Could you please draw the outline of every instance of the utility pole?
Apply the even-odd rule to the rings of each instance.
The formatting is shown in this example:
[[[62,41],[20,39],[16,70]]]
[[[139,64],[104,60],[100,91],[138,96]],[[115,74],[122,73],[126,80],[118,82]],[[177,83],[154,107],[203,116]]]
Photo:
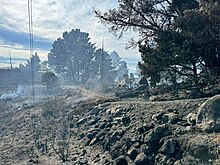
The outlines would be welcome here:
[[[12,69],[13,68],[12,63],[11,53],[9,49],[9,54],[10,58],[9,56],[10,64],[10,68]]]

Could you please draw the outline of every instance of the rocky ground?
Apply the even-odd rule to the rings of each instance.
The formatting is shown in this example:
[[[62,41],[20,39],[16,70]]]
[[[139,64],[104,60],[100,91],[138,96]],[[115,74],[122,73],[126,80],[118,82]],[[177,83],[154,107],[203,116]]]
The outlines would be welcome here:
[[[212,123],[207,126],[203,124],[205,120],[212,117],[201,118],[197,122],[198,111],[202,105],[208,98],[198,99],[190,99],[171,101],[152,101],[135,98],[129,99],[120,99],[114,96],[97,94],[83,89],[67,87],[61,96],[45,97],[43,100],[37,101],[33,104],[30,100],[17,98],[10,100],[2,100],[0,103],[0,164],[4,165],[19,164],[41,164],[50,165],[69,164],[74,165],[78,164],[103,165],[124,165],[128,164],[141,165],[203,165],[209,164],[216,165],[220,164],[220,135],[218,127],[214,127]]]

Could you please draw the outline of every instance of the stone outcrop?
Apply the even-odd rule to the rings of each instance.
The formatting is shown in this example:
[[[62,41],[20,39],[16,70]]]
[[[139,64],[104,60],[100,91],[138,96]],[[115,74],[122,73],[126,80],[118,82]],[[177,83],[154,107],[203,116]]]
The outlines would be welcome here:
[[[196,118],[196,124],[199,124],[204,131],[209,132],[220,132],[220,95],[217,95],[211,98],[210,98],[202,104],[199,108]]]
[[[154,104],[157,106],[162,107],[154,110],[148,110],[148,104],[140,105],[136,103],[127,104],[125,101],[118,104],[108,104],[96,106],[87,113],[90,115],[86,115],[78,121],[86,121],[79,125],[78,129],[84,129],[85,136],[81,140],[86,146],[93,147],[101,146],[109,155],[105,160],[108,160],[106,164],[123,165],[129,164],[140,165],[144,164],[153,165],[175,165],[186,164],[192,162],[206,163],[211,160],[216,161],[212,154],[210,160],[204,159],[202,155],[206,152],[205,148],[210,144],[208,143],[200,146],[200,142],[193,144],[191,138],[196,139],[197,135],[193,133],[194,138],[189,135],[185,135],[193,132],[200,131],[195,125],[196,111],[203,101],[197,104],[193,112],[189,105],[190,101],[186,104],[184,102],[180,104],[185,106],[177,108],[171,106],[170,108],[163,106],[163,102]],[[182,134],[185,138],[180,138]],[[87,121],[83,118],[89,119]],[[186,141],[191,143],[185,143]]]

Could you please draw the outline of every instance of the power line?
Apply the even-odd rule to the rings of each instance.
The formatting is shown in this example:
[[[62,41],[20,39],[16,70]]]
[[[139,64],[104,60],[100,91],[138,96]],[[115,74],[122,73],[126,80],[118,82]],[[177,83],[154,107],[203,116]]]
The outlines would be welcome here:
[[[33,28],[32,13],[32,0],[28,0],[28,12],[29,26],[29,37],[30,51],[30,56],[34,55],[33,54]]]
[[[34,63],[33,48],[34,47],[33,43],[34,39],[33,34],[33,18],[32,20],[33,16],[33,5],[32,0],[28,0],[28,12],[29,28],[29,39],[30,49],[31,65],[31,71],[32,87],[32,95],[33,103],[35,103],[35,89],[34,82],[35,84],[34,77],[35,79],[34,74]]]

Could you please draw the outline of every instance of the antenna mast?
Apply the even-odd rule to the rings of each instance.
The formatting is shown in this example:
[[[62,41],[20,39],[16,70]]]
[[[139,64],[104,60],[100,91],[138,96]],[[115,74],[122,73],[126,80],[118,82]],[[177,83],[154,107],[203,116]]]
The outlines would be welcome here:
[[[9,54],[10,58],[9,56],[10,64],[10,68],[12,69],[13,68],[12,63],[11,53],[9,49]]]

